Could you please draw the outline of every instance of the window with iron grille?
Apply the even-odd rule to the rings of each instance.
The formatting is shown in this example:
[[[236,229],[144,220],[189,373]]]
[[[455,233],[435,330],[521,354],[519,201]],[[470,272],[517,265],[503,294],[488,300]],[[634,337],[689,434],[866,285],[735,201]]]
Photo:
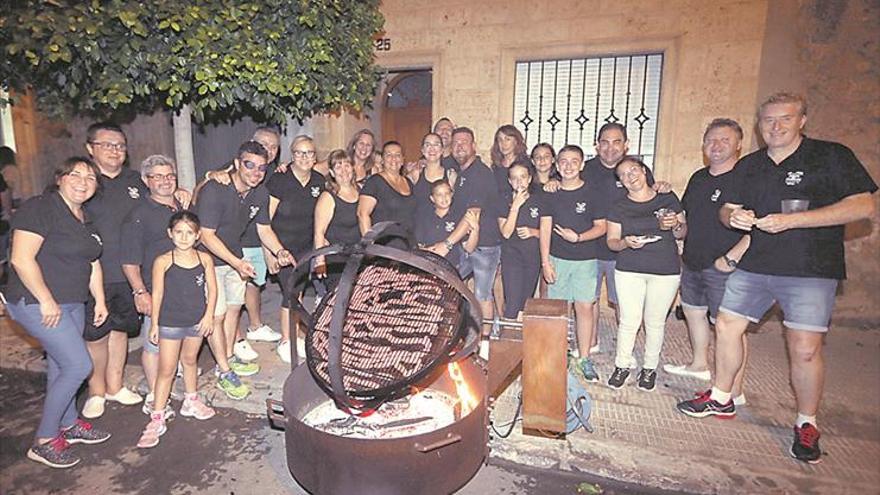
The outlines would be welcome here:
[[[656,151],[656,136],[659,113],[663,53],[587,58],[517,62],[516,67],[514,102],[514,124],[522,131],[529,149],[539,142],[549,142],[557,151],[566,144],[576,144],[582,147],[589,158],[595,155],[595,145],[600,127],[608,122],[618,122],[626,126],[629,140],[629,153],[641,156],[647,165],[652,168]]]

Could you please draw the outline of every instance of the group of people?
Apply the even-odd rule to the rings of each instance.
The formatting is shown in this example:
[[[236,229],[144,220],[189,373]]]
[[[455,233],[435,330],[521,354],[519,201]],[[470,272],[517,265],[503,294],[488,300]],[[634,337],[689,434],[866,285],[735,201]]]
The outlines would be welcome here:
[[[249,340],[275,341],[280,358],[290,363],[297,338],[289,322],[290,275],[305,252],[328,245],[354,243],[377,222],[394,221],[411,231],[419,247],[445,258],[465,279],[473,278],[474,292],[485,317],[518,318],[527,299],[537,294],[574,303],[576,337],[571,362],[589,383],[601,381],[590,352],[597,352],[598,302],[604,280],[607,298],[617,311],[617,343],[607,385],[621,389],[636,368],[635,386],[648,392],[656,388],[667,315],[679,291],[693,345],[691,363],[663,365],[665,372],[709,380],[713,375],[708,352],[712,323],[716,328],[713,388],[677,406],[688,416],[732,416],[746,401],[742,390],[748,321],[758,321],[777,300],[783,308],[798,413],[791,455],[808,463],[820,460],[816,417],[822,386],[821,342],[829,324],[837,281],[844,278],[842,224],[873,215],[874,181],[845,146],[804,137],[807,103],[797,95],[778,93],[759,106],[757,126],[767,147],[739,159],[744,132],[735,120],[714,119],[702,138],[706,166],[693,174],[681,199],[636,156],[628,155],[627,127],[611,121],[598,130],[595,158],[587,160],[580,146],[539,143],[528,152],[521,132],[510,124],[495,132],[489,165],[477,155],[474,131],[442,117],[422,139],[420,160],[406,164],[402,144],[388,140],[379,149],[374,134],[365,128],[354,135],[347,149],[334,150],[319,162],[313,138],[299,135],[290,144],[291,162],[278,164],[279,132],[261,126],[223,169],[210,172],[192,194],[177,187],[175,161],[159,154],[146,158],[137,172],[123,166],[126,156],[126,135],[114,124],[95,124],[88,130],[87,157],[71,157],[56,170],[53,188],[23,204],[12,220],[12,279],[6,291],[9,313],[44,345],[49,363],[47,396],[37,438],[27,457],[56,468],[78,463],[69,443],[100,443],[110,436],[79,417],[74,403],[81,381],[89,379],[89,396],[81,413],[86,419],[101,416],[106,400],[139,405],[151,417],[137,445],[144,448],[156,446],[174,412],[169,400],[175,373],[183,376],[185,392],[179,414],[205,420],[215,413],[197,394],[197,355],[205,337],[216,361],[216,385],[232,399],[244,399],[250,391],[240,378],[260,372]],[[128,337],[144,338],[143,365],[150,391],[145,399],[121,384]],[[284,293],[280,334],[261,323],[260,290],[269,274],[277,274]],[[329,256],[315,259],[311,269],[318,296],[335,287],[345,260]],[[642,324],[645,331],[645,347],[640,367],[632,352]],[[245,333],[238,328],[243,305],[250,323]],[[503,297],[494,297],[499,270]]]

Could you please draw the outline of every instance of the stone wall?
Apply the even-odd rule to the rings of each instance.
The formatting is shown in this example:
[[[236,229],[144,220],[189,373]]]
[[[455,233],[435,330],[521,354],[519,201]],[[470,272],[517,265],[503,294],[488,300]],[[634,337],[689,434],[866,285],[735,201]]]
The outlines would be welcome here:
[[[809,105],[806,133],[816,138],[840,142],[852,148],[876,182],[880,181],[880,61],[880,2],[873,0],[782,0],[772,2],[767,21],[767,39],[761,65],[761,78],[758,101],[775,91],[790,88],[805,94]],[[876,215],[872,222],[864,221],[848,225],[846,246],[848,279],[843,285],[835,314],[835,322],[880,329],[880,307],[877,303],[880,292],[880,249],[879,219]]]

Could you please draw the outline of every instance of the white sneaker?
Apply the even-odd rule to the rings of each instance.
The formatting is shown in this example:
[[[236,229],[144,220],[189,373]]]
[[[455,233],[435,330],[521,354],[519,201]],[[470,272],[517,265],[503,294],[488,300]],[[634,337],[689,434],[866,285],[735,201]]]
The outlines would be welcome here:
[[[287,341],[283,341],[277,346],[276,351],[280,358],[284,363],[291,364],[291,351],[290,342],[288,339]]]
[[[104,398],[107,400],[117,402],[124,405],[132,405],[140,403],[143,399],[141,396],[123,386],[116,394],[105,394]]]
[[[177,366],[176,377],[181,378],[183,378],[183,368],[182,363],[178,362]],[[201,367],[197,367],[197,376],[201,376],[203,372],[203,371]]]
[[[256,360],[259,356],[257,352],[253,350],[253,349],[247,340],[242,339],[234,344],[233,351],[236,357],[243,361],[248,362]]]
[[[267,325],[264,324],[254,329],[248,329],[246,333],[246,338],[249,340],[267,342],[277,342],[282,339],[282,335],[272,329]]]
[[[670,374],[695,378],[700,380],[709,381],[711,380],[711,374],[709,370],[697,371],[689,370],[686,365],[663,364],[664,371]]]
[[[105,408],[105,398],[98,396],[92,396],[87,399],[84,405],[82,412],[83,417],[90,419],[98,418],[104,414]]]

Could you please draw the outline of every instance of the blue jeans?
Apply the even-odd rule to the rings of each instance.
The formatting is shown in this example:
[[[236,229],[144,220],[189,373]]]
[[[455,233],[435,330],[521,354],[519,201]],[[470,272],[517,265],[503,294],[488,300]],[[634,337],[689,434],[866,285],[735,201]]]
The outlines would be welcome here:
[[[473,273],[474,281],[474,292],[478,301],[493,301],[493,288],[495,279],[501,256],[501,245],[497,246],[492,246],[478,247],[474,252],[470,253],[463,252],[459,268],[459,273],[464,280]]]
[[[36,433],[36,438],[52,438],[58,435],[60,430],[74,425],[77,415],[75,400],[77,391],[92,370],[92,362],[83,338],[85,307],[83,303],[61,305],[62,314],[58,326],[49,329],[43,325],[39,304],[26,304],[23,299],[18,302],[7,305],[10,316],[24,327],[27,332],[39,341],[47,354],[48,369],[47,376],[47,389],[41,421]]]

